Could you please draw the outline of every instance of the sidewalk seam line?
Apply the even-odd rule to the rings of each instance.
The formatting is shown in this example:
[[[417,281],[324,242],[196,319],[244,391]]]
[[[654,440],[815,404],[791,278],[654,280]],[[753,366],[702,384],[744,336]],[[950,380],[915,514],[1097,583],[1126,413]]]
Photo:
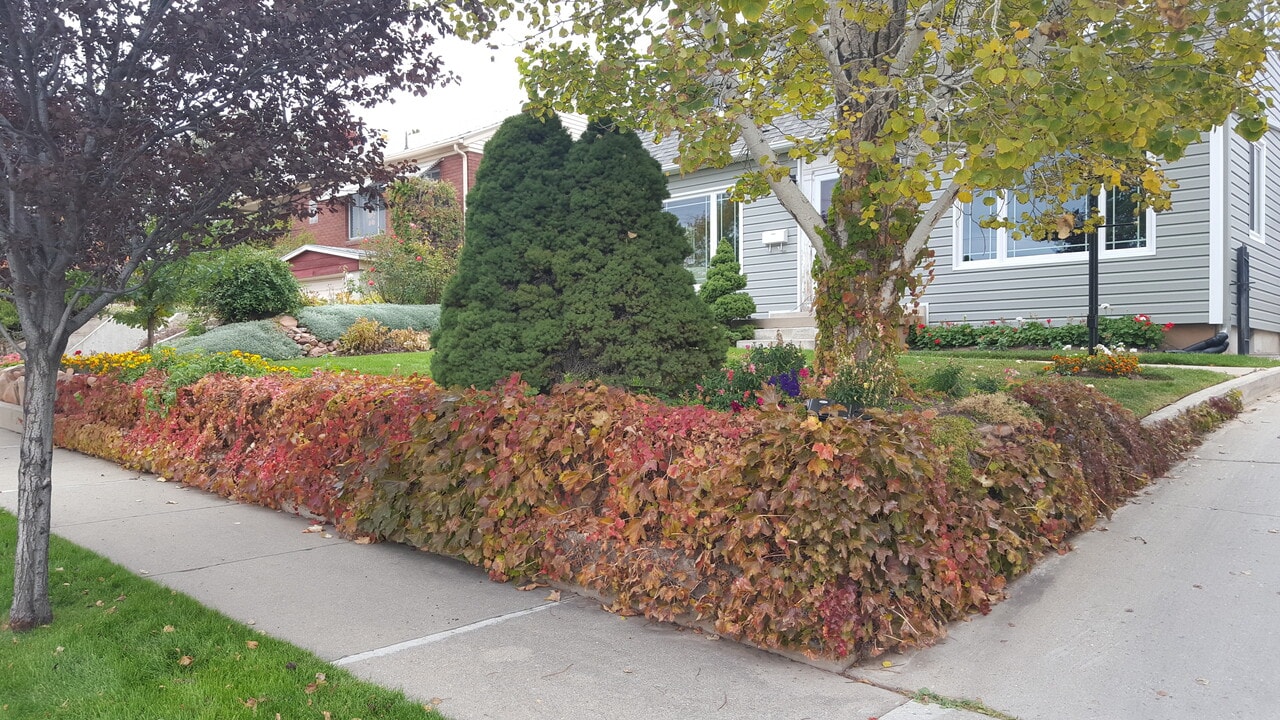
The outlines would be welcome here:
[[[266,558],[273,558],[287,555],[314,551],[334,547],[340,547],[342,543],[335,542],[317,546],[290,550],[244,558],[234,559],[197,567],[185,568],[155,573],[148,573],[145,577],[154,578],[205,570],[229,565],[255,561]]]
[[[433,643],[458,635],[492,626],[503,622],[546,610],[559,605],[561,601],[554,601],[545,604],[485,619],[433,634],[339,658],[330,663],[336,666],[343,666],[381,657]]]

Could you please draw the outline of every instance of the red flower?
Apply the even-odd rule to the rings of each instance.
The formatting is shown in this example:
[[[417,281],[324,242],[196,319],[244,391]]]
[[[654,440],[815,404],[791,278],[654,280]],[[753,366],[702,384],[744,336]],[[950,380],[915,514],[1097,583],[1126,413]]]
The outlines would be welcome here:
[[[1046,319],[1046,324],[1052,324],[1052,319]]]
[[[82,353],[82,351],[81,350],[77,350],[73,353],[75,357],[76,356],[80,356]]]
[[[997,321],[996,320],[992,320],[991,322],[990,320],[990,324],[994,326],[995,325],[997,325]]]
[[[423,259],[421,255],[419,255],[415,257],[416,261],[421,262]]]
[[[763,398],[759,397],[756,398],[757,405],[763,406],[764,402]]]
[[[923,323],[921,323],[917,325],[919,330],[924,330],[926,327],[927,326]]]
[[[1166,331],[1170,330],[1176,325],[1172,322],[1168,322],[1163,325],[1163,329]]]
[[[728,369],[727,372],[727,380],[731,382],[732,382],[734,375],[734,370],[732,369]]]
[[[730,402],[730,407],[733,412],[742,412],[743,406],[735,400]]]
[[[935,345],[939,345],[941,344],[941,340],[939,339],[935,339],[934,341]]]
[[[799,377],[803,379],[808,379],[809,375],[807,368],[802,367],[799,371]]]

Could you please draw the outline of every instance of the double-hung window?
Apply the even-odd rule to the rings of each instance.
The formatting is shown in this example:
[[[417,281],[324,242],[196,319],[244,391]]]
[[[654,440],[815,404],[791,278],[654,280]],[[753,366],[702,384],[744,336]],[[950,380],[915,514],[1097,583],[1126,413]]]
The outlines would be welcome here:
[[[352,196],[349,208],[349,238],[353,240],[374,236],[385,232],[387,219],[385,202],[375,190],[365,190]]]
[[[684,261],[684,266],[693,273],[697,285],[705,281],[710,259],[714,256],[721,241],[728,241],[732,247],[735,257],[739,257],[741,229],[740,204],[730,199],[727,191],[682,197],[664,202],[664,209],[676,216],[692,247],[693,253]]]
[[[1065,237],[1056,232],[1043,237],[1030,235],[1022,228],[987,227],[992,221],[1009,222],[1020,225],[1043,215],[1050,207],[1049,201],[1032,196],[1020,201],[1012,192],[987,191],[975,194],[972,202],[956,204],[954,212],[955,266],[1000,264],[1026,264],[1061,261],[1083,256],[1087,251],[1087,238],[1083,229],[1084,221],[1096,212],[1103,217],[1097,232],[1102,253],[1115,255],[1130,252],[1148,252],[1153,248],[1150,211],[1139,210],[1131,191],[1114,189],[1076,199],[1065,204],[1062,211],[1075,217],[1075,230]]]

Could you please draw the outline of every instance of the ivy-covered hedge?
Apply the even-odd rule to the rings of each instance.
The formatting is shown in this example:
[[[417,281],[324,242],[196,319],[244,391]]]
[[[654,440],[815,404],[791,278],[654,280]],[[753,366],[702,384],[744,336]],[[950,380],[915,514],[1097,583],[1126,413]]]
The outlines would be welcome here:
[[[1027,569],[1037,556],[1067,547],[1067,538],[1167,466],[1194,436],[1239,409],[1225,400],[1156,428],[1144,428],[1126,411],[1092,390],[1071,381],[1028,382],[1014,392],[1036,412],[1010,398],[998,400],[1020,410],[975,410],[966,416],[871,411],[869,420],[821,422],[793,411],[766,408],[726,414],[698,406],[677,407],[601,386],[564,386],[540,396],[515,381],[490,391],[448,391],[423,378],[320,374],[305,378],[209,376],[179,392],[167,415],[146,409],[145,394],[164,380],[152,374],[129,386],[109,378],[75,377],[59,391],[56,442],[247,502],[300,510],[332,520],[344,534],[405,543],[483,566],[494,579],[533,577],[575,584],[615,599],[615,609],[665,620],[707,621],[732,638],[829,657],[872,656],[886,649],[929,643],[944,634],[947,622],[989,609],[1009,579]]]

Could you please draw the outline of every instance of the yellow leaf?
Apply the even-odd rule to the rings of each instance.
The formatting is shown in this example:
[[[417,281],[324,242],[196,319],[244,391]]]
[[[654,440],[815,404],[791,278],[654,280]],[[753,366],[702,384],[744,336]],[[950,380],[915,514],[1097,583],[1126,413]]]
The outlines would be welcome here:
[[[894,664],[890,661],[886,660],[882,662],[882,667],[887,668],[894,666],[892,665]]]
[[[940,136],[938,132],[931,128],[927,128],[921,131],[920,136],[923,141],[928,144],[931,145],[937,144],[940,140]]]
[[[1001,84],[1005,79],[1007,74],[1004,68],[1000,67],[995,67],[988,74],[988,80],[995,84]]]

